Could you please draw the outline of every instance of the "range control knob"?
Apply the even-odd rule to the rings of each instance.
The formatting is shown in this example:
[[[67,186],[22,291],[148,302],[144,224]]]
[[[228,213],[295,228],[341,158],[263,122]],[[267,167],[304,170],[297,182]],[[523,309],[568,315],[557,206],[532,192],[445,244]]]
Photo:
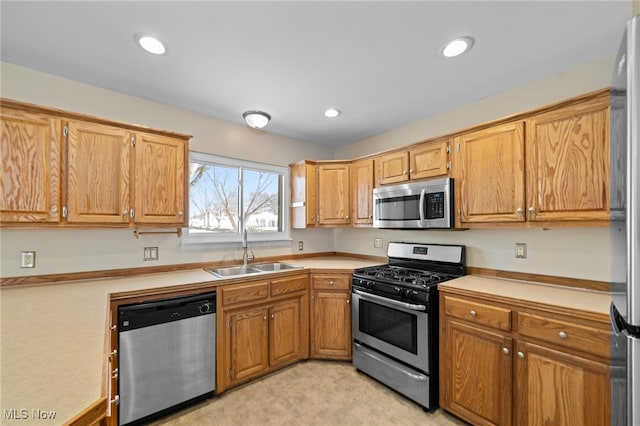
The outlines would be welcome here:
[[[403,289],[399,287],[396,287],[394,288],[396,293],[399,295],[401,295],[403,293]]]

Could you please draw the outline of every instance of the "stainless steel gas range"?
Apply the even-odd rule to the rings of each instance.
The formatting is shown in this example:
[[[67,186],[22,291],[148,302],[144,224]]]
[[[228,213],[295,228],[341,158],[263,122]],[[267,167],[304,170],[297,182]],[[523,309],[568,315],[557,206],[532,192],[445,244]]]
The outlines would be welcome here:
[[[426,409],[432,409],[438,406],[438,283],[466,275],[466,263],[465,246],[391,242],[388,247],[388,265],[358,269],[354,271],[352,281],[352,309],[353,365],[358,369],[418,403]]]

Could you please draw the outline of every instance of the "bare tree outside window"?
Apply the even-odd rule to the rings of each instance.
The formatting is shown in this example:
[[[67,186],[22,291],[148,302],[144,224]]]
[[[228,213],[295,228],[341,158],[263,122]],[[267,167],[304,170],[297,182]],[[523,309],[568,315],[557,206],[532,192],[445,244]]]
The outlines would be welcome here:
[[[280,205],[282,194],[282,174],[274,172],[215,164],[192,162],[190,178],[190,211],[189,224],[190,232],[225,233],[237,233],[244,228],[252,232],[282,232],[282,219],[280,215]],[[238,212],[242,212],[241,218]]]

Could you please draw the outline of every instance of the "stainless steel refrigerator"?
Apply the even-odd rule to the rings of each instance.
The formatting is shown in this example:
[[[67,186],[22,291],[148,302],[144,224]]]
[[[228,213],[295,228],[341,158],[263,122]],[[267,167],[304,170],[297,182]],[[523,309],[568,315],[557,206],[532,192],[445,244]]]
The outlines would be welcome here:
[[[610,135],[611,149],[611,200],[611,291],[612,301],[611,310],[612,328],[611,351],[611,397],[612,425],[640,425],[640,14],[628,21],[614,67],[611,97],[611,131]]]

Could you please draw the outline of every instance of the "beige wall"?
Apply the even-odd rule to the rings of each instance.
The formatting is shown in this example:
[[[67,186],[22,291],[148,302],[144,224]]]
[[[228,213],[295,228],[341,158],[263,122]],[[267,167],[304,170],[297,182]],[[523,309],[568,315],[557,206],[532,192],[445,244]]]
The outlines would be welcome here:
[[[550,275],[609,281],[609,228],[566,228],[545,231],[538,229],[505,229],[454,231],[399,231],[360,229],[336,229],[336,251],[384,256],[388,241],[408,241],[450,244],[462,244],[467,246],[467,261],[469,266]],[[581,67],[492,96],[464,106],[344,147],[336,151],[336,158],[352,158],[411,143],[548,104],[609,86],[613,67],[613,57],[594,62]],[[514,245],[517,241],[527,243],[528,259],[514,259]],[[373,249],[373,237],[383,238],[383,249]]]
[[[640,0],[632,0],[632,15],[640,15]]]
[[[230,157],[284,166],[304,158],[323,159],[333,158],[333,150],[321,145],[308,143],[264,132],[256,131],[243,126],[157,103],[5,63],[0,63],[1,97],[122,121],[194,135],[189,149]],[[4,277],[175,264],[226,259],[242,259],[240,245],[223,245],[212,248],[203,248],[198,246],[184,247],[175,235],[144,236],[137,240],[128,229],[21,230],[4,230],[0,231],[1,246],[0,273]],[[298,253],[297,240],[304,240],[305,253],[332,251],[334,247],[334,237],[331,231],[304,230],[291,232],[294,242],[271,246],[251,246],[257,258]],[[19,263],[20,251],[36,251],[36,269],[21,269]],[[142,255],[144,246],[159,246],[159,261],[143,262]]]

